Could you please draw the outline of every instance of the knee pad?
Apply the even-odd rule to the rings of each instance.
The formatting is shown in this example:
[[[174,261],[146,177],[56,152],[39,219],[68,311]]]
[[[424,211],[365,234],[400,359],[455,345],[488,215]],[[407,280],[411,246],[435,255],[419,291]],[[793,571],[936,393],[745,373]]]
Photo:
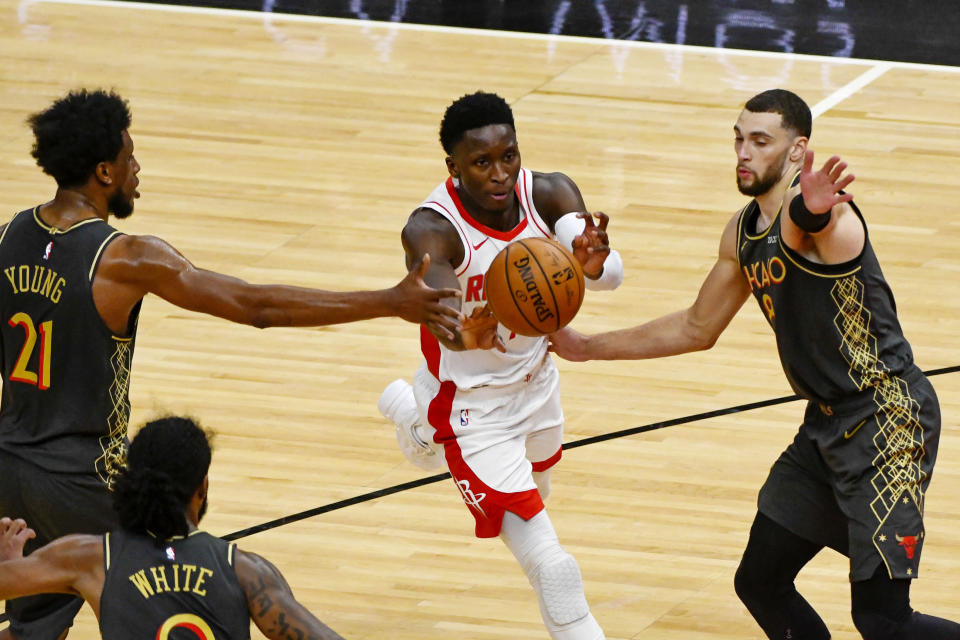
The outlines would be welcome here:
[[[895,640],[899,638],[898,632],[906,621],[893,619],[883,614],[873,610],[859,610],[855,608],[852,612],[853,621],[864,640]]]
[[[536,580],[540,597],[548,615],[556,625],[565,625],[576,621],[588,615],[589,607],[586,601],[580,571],[575,559],[566,552],[562,553],[544,563],[539,569]]]

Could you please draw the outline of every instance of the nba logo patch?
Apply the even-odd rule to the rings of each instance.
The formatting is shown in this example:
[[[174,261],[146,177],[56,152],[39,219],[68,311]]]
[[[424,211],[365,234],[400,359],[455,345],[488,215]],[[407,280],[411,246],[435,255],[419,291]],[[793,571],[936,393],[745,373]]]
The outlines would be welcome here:
[[[460,412],[460,425],[464,427],[468,426],[469,422],[469,409],[462,409]]]
[[[170,546],[168,546],[165,551],[167,559],[170,561],[174,561],[175,559],[175,554],[174,549]]]
[[[43,257],[43,260],[48,260],[50,256],[53,247],[53,243],[51,240],[46,246]]]

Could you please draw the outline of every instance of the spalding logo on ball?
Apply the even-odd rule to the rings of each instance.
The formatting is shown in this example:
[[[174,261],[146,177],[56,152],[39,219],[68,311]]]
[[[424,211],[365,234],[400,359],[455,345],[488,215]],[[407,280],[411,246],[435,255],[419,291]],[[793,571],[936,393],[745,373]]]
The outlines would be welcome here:
[[[509,244],[495,257],[484,278],[485,296],[492,311],[500,323],[517,334],[528,336],[540,336],[555,332],[570,322],[579,310],[584,296],[584,278],[581,266],[572,253],[554,240],[545,238],[527,238]]]

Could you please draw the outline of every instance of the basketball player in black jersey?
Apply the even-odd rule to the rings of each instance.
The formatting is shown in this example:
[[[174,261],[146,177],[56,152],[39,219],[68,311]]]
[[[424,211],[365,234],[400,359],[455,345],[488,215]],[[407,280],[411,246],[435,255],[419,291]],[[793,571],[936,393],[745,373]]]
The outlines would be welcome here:
[[[632,328],[590,336],[566,329],[552,338],[552,350],[569,360],[653,358],[710,348],[752,292],[775,334],[783,368],[795,392],[808,401],[802,428],[772,468],[759,496],[759,507],[735,581],[736,592],[769,638],[819,640],[831,637],[824,623],[793,585],[797,573],[825,545],[849,556],[853,621],[867,640],[955,640],[960,638],[960,624],[912,611],[909,599],[910,580],[916,576],[924,538],[923,505],[936,456],[940,430],[940,409],[932,386],[916,365],[896,316],[894,300],[869,241],[863,217],[844,189],[853,179],[837,156],[813,171],[813,151],[808,149],[812,120],[809,108],[796,94],[780,89],[763,92],[747,102],[734,128],[738,190],[754,199],[729,221],[722,235],[718,258],[691,307]]]
[[[23,558],[23,544],[34,535],[23,520],[0,519],[0,599],[44,592],[72,593],[85,599],[97,615],[103,640],[128,640],[133,637],[169,640],[189,629],[191,638],[240,640],[248,637],[251,618],[268,639],[307,638],[322,640],[343,639],[298,603],[282,575],[269,561],[197,529],[206,509],[211,450],[206,433],[188,418],[168,417],[145,424],[130,444],[128,466],[117,475],[114,484],[114,506],[119,516],[119,527],[103,535],[73,534],[56,540]]]
[[[129,132],[130,116],[126,103],[114,93],[76,91],[29,119],[36,138],[32,156],[58,183],[54,200],[21,212],[0,228],[0,325],[3,395],[0,419],[0,514],[28,520],[37,533],[27,551],[68,533],[103,533],[114,524],[108,488],[122,464],[126,445],[129,376],[141,298],[151,292],[176,305],[258,327],[325,325],[395,315],[453,337],[459,313],[439,301],[460,293],[456,290],[435,291],[422,282],[430,261],[426,255],[396,287],[379,291],[335,292],[276,285],[255,285],[197,267],[160,238],[123,235],[106,223],[111,213],[120,219],[133,213],[140,171]],[[82,602],[75,598],[56,596],[6,602],[12,626],[0,632],[0,639],[55,640],[65,634]]]

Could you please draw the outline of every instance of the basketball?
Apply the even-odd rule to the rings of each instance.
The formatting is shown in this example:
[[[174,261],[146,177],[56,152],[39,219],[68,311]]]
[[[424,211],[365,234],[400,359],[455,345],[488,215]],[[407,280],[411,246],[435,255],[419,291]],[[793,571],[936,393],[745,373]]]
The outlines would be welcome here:
[[[486,300],[499,322],[515,333],[527,336],[541,336],[557,331],[572,320],[580,308],[584,295],[584,278],[581,266],[571,252],[555,241],[547,238],[527,238],[509,244],[495,257],[484,278]]]

